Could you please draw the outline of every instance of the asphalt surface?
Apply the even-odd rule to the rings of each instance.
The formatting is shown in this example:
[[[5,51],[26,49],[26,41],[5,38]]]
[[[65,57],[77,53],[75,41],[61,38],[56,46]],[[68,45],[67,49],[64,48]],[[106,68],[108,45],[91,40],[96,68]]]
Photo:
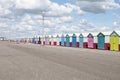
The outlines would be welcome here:
[[[50,46],[44,46],[32,44],[26,44],[20,43],[20,44],[5,42],[0,42],[0,80],[120,80],[120,52],[111,51],[103,50],[90,49],[74,48],[62,47],[56,46],[58,47]]]

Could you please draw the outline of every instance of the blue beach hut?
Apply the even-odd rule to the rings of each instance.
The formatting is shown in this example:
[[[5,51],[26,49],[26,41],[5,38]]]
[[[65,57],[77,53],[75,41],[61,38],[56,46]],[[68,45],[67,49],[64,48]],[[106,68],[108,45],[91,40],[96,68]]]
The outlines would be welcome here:
[[[62,33],[61,40],[61,46],[64,46],[64,35]]]
[[[83,40],[83,35],[81,33],[79,36],[79,47],[82,48],[83,48],[84,41]]]
[[[76,47],[76,36],[77,35],[73,34],[72,39],[72,47]]]
[[[98,49],[105,49],[105,35],[104,34],[100,32],[97,36],[98,40]]]
[[[35,43],[36,40],[34,36],[32,39],[32,43]]]
[[[35,40],[35,44],[38,44],[39,38],[36,37]]]
[[[68,34],[66,36],[66,46],[69,47],[70,45],[70,38]]]

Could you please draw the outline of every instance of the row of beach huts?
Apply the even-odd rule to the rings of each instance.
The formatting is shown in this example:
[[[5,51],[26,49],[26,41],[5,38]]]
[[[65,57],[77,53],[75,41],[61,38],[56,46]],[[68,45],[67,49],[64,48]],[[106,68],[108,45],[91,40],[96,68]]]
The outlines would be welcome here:
[[[35,37],[27,39],[28,38],[21,39],[20,42],[28,43],[26,42],[37,44],[47,45],[56,46],[72,47],[83,48],[97,49],[108,50],[116,51],[120,51],[120,32],[118,31],[114,31],[112,32],[107,32],[91,33],[84,33],[68,34],[63,34],[59,35],[45,36],[44,38],[40,37]]]

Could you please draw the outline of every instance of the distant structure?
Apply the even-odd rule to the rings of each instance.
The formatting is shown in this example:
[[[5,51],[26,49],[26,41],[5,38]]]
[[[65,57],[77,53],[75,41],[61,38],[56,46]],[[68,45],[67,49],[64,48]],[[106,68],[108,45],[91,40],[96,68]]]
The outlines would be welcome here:
[[[0,40],[3,41],[5,40],[5,37],[0,37]]]

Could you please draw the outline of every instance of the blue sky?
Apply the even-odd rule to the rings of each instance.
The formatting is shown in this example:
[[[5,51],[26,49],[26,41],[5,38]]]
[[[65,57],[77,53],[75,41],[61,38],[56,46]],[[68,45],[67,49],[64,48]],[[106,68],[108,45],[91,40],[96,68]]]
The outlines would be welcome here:
[[[28,37],[32,37],[38,35],[45,35],[64,34],[71,33],[98,32],[104,32],[108,31],[119,30],[120,28],[120,0],[43,0],[18,0],[0,0],[0,36],[4,36],[9,38]],[[44,11],[44,16],[45,20],[44,21],[44,26],[42,23],[42,17]]]
[[[85,19],[95,24],[96,26],[97,24],[99,29],[99,26],[106,26],[104,25],[108,26],[112,26],[112,22],[116,21],[117,19],[114,15],[115,13],[119,15],[120,13],[120,9],[116,9],[117,10],[113,10],[115,9],[107,11],[105,13],[101,13],[97,14],[91,13],[89,12],[83,15],[78,16],[80,15],[73,16],[78,19],[74,19],[78,21],[81,19]],[[75,4],[75,1],[73,0],[50,0],[57,3],[61,5],[62,5],[66,3],[71,3]],[[120,0],[115,0],[115,3],[120,4]]]

